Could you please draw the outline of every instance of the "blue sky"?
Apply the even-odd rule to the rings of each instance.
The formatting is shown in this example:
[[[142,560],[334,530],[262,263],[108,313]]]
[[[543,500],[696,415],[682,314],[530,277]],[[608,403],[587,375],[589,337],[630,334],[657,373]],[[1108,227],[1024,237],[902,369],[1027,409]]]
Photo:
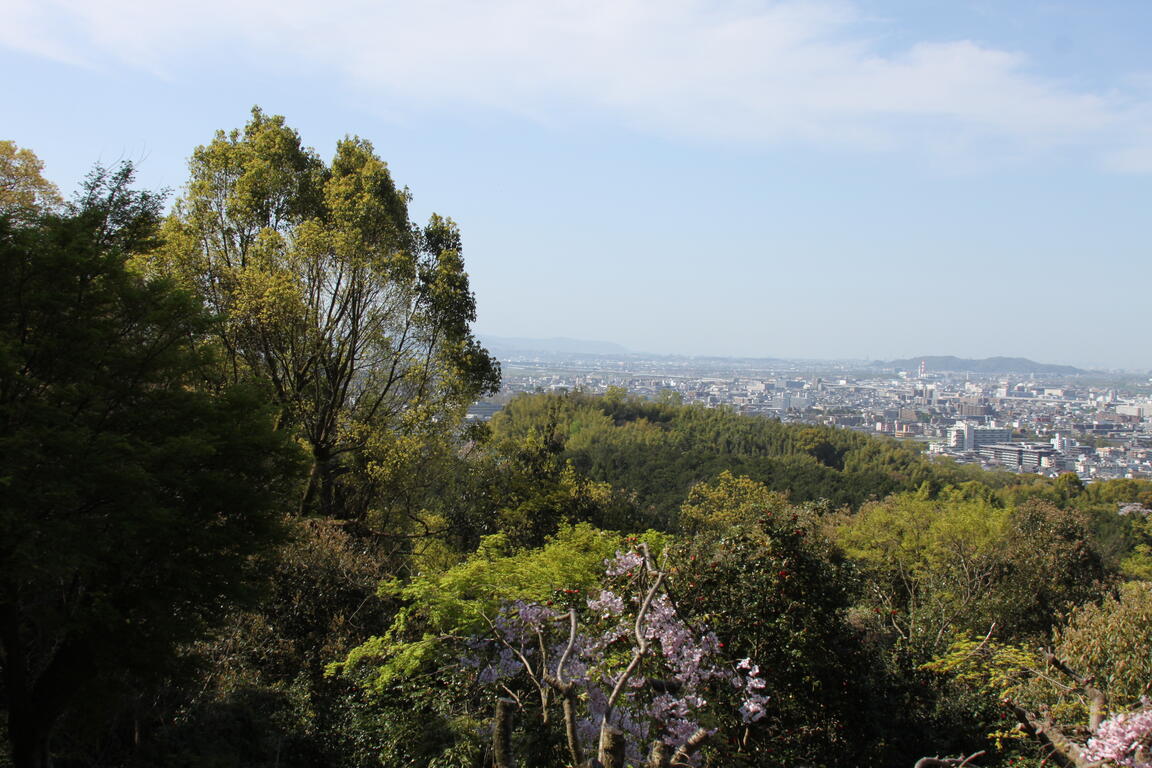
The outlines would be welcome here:
[[[639,351],[754,356],[892,358],[927,354],[1016,355],[1096,367],[1149,369],[1152,191],[1152,4],[1142,0],[847,0],[817,3],[758,0],[425,0],[421,2],[264,0],[0,0],[0,69],[6,73],[0,135],[40,154],[49,177],[68,190],[95,161],[134,160],[144,186],[180,189],[188,154],[218,129],[240,127],[253,104],[282,115],[324,156],[346,132],[369,138],[412,193],[417,218],[439,211],[459,221],[479,309],[478,332],[496,335],[605,339]]]

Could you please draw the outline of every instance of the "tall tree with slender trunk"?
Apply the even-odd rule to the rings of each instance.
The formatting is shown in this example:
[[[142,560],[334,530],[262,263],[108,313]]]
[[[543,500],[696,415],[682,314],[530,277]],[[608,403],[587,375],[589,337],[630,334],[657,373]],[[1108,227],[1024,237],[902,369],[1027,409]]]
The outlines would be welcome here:
[[[368,466],[377,454],[387,454],[395,437],[454,426],[472,400],[498,386],[498,365],[471,335],[476,306],[462,262],[460,234],[452,221],[435,215],[424,228],[412,225],[408,216],[409,192],[396,187],[388,170],[367,141],[350,137],[339,142],[332,162],[326,165],[281,118],[255,110],[244,131],[219,132],[210,144],[197,148],[190,161],[191,179],[165,229],[166,245],[147,265],[178,278],[198,291],[208,306],[227,320],[219,329],[231,379],[258,381],[269,390],[279,409],[279,422],[305,444],[313,461],[300,501],[301,512],[354,517],[359,513],[340,496],[343,476]]]

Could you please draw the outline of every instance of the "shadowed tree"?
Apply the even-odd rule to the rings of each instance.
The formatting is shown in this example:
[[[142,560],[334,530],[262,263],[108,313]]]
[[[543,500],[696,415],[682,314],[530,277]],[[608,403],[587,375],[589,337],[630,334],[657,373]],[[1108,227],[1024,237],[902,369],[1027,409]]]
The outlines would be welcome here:
[[[83,709],[86,692],[100,691],[119,674],[142,676],[164,668],[176,643],[200,637],[229,606],[250,596],[261,557],[279,537],[274,492],[295,453],[274,431],[271,413],[249,388],[215,386],[203,377],[212,351],[204,342],[211,324],[196,300],[163,281],[143,281],[124,267],[127,257],[154,246],[161,198],[129,189],[131,169],[125,165],[115,172],[96,171],[69,214],[18,228],[0,217],[0,434],[0,666],[13,762],[18,768],[48,766],[53,728],[66,712]]]

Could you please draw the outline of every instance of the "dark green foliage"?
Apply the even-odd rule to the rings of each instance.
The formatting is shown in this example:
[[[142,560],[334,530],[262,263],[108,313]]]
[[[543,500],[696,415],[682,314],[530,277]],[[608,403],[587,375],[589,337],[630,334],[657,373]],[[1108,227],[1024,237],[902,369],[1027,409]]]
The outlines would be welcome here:
[[[493,421],[493,433],[498,438],[536,434],[547,449],[589,477],[636,494],[644,515],[654,524],[667,529],[673,525],[677,508],[692,484],[708,481],[725,470],[755,479],[772,489],[785,491],[793,502],[828,500],[835,506],[852,505],[918,486],[937,475],[944,486],[953,474],[946,466],[938,468],[910,448],[893,441],[833,428],[787,425],[769,419],[739,415],[726,410],[648,401],[618,394],[598,398],[579,394],[518,396]]]
[[[767,717],[753,727],[729,725],[714,739],[715,765],[794,765],[861,766],[870,764],[872,744],[878,730],[870,693],[863,686],[865,670],[861,643],[844,620],[851,601],[851,568],[820,535],[817,509],[792,506],[765,497],[762,504],[739,504],[737,486],[748,482],[726,476],[715,487],[720,496],[729,495],[728,504],[714,495],[710,501],[721,525],[704,528],[675,551],[678,567],[671,585],[681,611],[696,622],[714,628],[720,635],[731,658],[751,657],[763,670],[771,699]],[[734,693],[728,709],[737,706]],[[732,522],[731,512],[744,519]]]
[[[218,387],[203,377],[210,350],[201,343],[210,322],[193,299],[164,282],[139,280],[125,268],[127,258],[154,245],[160,198],[129,190],[130,168],[96,172],[68,215],[18,229],[0,220],[0,443],[0,661],[16,765],[42,765],[53,725],[66,712],[83,707],[83,695],[124,674],[150,678],[166,668],[176,643],[200,637],[234,603],[252,598],[257,576],[279,534],[275,505],[294,453],[274,431],[266,405],[247,389]]]
[[[1092,535],[1088,516],[1076,509],[1065,509],[1039,502],[1030,502],[1012,511],[1004,543],[1002,571],[996,588],[998,604],[990,620],[996,620],[1003,636],[1044,640],[1065,613],[1077,606],[1099,598],[1115,578],[1115,571],[1109,569],[1091,543]]]
[[[458,713],[470,696],[471,681],[454,667],[442,673],[412,676],[379,692],[351,688],[340,705],[341,719],[336,727],[334,743],[341,765],[351,768],[424,768],[429,765],[444,768],[481,768],[487,746],[487,724],[481,716],[476,719]]]
[[[343,761],[342,724],[348,719],[348,685],[323,675],[324,666],[389,621],[391,602],[376,595],[378,583],[390,573],[386,549],[350,524],[316,518],[290,521],[291,541],[282,548],[259,608],[233,613],[215,636],[188,649],[195,667],[184,680],[172,680],[168,699],[154,708],[162,713],[151,726],[144,760],[153,764],[198,766],[221,765],[335,765]]]

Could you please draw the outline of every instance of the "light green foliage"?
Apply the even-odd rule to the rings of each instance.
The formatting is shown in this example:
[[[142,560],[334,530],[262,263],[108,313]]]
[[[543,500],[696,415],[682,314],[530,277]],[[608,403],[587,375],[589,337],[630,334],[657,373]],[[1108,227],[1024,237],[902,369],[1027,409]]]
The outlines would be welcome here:
[[[966,629],[977,630],[987,617],[984,606],[998,573],[998,545],[1007,531],[1009,512],[978,499],[926,500],[906,495],[864,506],[858,514],[843,517],[831,533],[847,555],[860,563],[868,572],[870,592],[865,601],[906,644],[929,654],[948,641],[954,632]]]
[[[974,501],[942,494],[942,498],[930,500],[905,495],[867,505],[856,515],[845,519],[846,524],[837,531],[838,542],[850,556],[872,566],[895,565],[913,575],[923,575],[957,557],[969,557],[988,547],[1003,536],[1008,522],[1008,511],[979,500]]]
[[[746,477],[737,477],[725,469],[712,483],[701,483],[692,487],[680,513],[679,524],[684,533],[693,534],[706,530],[722,532],[736,525],[754,523],[764,515],[783,512],[788,507],[786,497],[782,494],[768,490],[766,486]]]
[[[1036,650],[1017,645],[1002,643],[988,637],[978,638],[969,633],[965,632],[957,636],[944,653],[922,667],[927,670],[951,676],[956,682],[973,688],[995,700],[1018,699],[1023,684],[1046,663]]]
[[[605,560],[626,545],[622,535],[599,530],[585,523],[563,527],[539,549],[519,550],[511,546],[506,535],[498,534],[484,538],[478,550],[465,561],[444,571],[418,574],[408,585],[395,582],[383,584],[380,590],[407,603],[384,636],[374,638],[350,653],[344,662],[330,668],[331,673],[362,674],[369,665],[371,685],[382,687],[402,676],[412,674],[442,648],[443,640],[487,633],[486,619],[495,616],[500,604],[518,599],[546,603],[562,590],[588,590],[600,582]],[[665,541],[653,533],[646,537],[659,549]]]
[[[934,500],[905,495],[866,506],[856,515],[842,515],[832,534],[848,555],[866,568],[871,594],[865,601],[906,644],[929,657],[942,651],[957,631],[984,632],[995,622],[999,636],[1044,638],[1059,612],[1096,597],[1107,584],[1108,573],[1087,540],[1090,534],[1086,516],[1073,509],[1062,509],[1033,500],[1016,509],[998,507],[995,499],[973,487],[944,490]]]
[[[1098,603],[1087,603],[1077,608],[1054,634],[1052,655],[1081,679],[1075,680],[1047,660],[1036,648],[963,634],[924,668],[949,677],[949,696],[973,696],[992,712],[1002,701],[1029,712],[1042,713],[1070,733],[1088,722],[1092,704],[1090,686],[1104,692],[1107,714],[1137,709],[1152,690],[1152,584],[1146,582],[1128,582]],[[988,733],[1000,750],[1009,748],[1007,742],[1025,739],[1023,732],[999,724]],[[1016,721],[1001,708],[1000,717]]]
[[[1152,508],[1152,481],[1144,479],[1116,479],[1090,483],[1069,499],[1066,505],[1082,511],[1090,521],[1092,532],[1090,543],[1109,567],[1118,569],[1130,579],[1152,580],[1152,544],[1146,514],[1139,510]],[[1123,515],[1119,511],[1125,507],[1129,508]]]
[[[1152,508],[1152,480],[1144,479],[1114,479],[1090,484],[1084,487],[1081,497],[1085,502],[1094,503],[1101,503],[1113,506],[1120,503],[1138,503]]]
[[[396,187],[387,168],[367,141],[350,137],[339,142],[332,162],[326,165],[281,118],[256,111],[243,131],[219,132],[213,142],[194,151],[187,193],[165,226],[165,248],[139,261],[141,270],[171,275],[195,289],[211,309],[227,319],[220,331],[230,378],[257,381],[266,386],[281,409],[280,422],[303,440],[313,456],[313,469],[303,495],[302,509],[360,519],[371,507],[373,479],[358,471],[377,454],[395,453],[389,439],[453,429],[472,400],[497,386],[498,366],[470,335],[476,308],[463,267],[459,232],[451,220],[434,215],[423,229],[408,220],[409,193]],[[387,458],[377,465],[377,475],[387,470]]]
[[[570,464],[566,464],[528,489],[527,493],[506,497],[496,513],[496,525],[517,545],[532,545],[537,543],[563,523],[588,519],[598,524],[617,522],[627,514],[628,502],[612,489],[609,484],[591,481],[577,473]]]
[[[494,514],[492,524],[508,534],[512,543],[522,546],[537,546],[563,521],[589,521],[603,529],[643,530],[647,521],[638,514],[632,497],[606,482],[594,480],[563,455],[566,445],[573,441],[598,440],[615,432],[609,419],[598,409],[565,397],[521,397],[514,398],[492,421],[492,439],[476,465],[480,470],[481,495],[488,500]]]
[[[844,430],[779,423],[773,420],[741,415],[726,410],[682,405],[667,397],[654,402],[613,391],[603,396],[543,394],[517,397],[492,422],[493,437],[519,439],[535,430],[550,454],[572,462],[577,471],[594,480],[610,483],[613,488],[637,495],[648,526],[672,529],[684,496],[694,484],[711,480],[724,470],[756,480],[798,502],[826,499],[836,506],[860,504],[898,492],[924,487],[930,498],[947,485],[978,485],[987,496],[989,487],[1018,481],[1010,472],[993,476],[978,469],[928,460],[909,446]]]
[[[28,223],[40,214],[52,211],[60,206],[62,201],[57,187],[42,176],[43,164],[31,150],[19,148],[13,141],[0,140],[0,216],[8,216],[17,222]]]
[[[990,714],[986,737],[1001,751],[1018,749],[1028,738],[1025,733],[1016,727],[1015,718],[1008,718],[1006,709],[999,706],[1002,702],[1012,702],[1020,706],[1032,706],[1036,704],[1032,694],[1037,675],[1043,675],[1046,663],[1038,651],[1021,645],[999,642],[988,637],[980,639],[966,632],[960,634],[944,652],[930,662],[923,665],[922,669],[944,676],[947,680],[945,691],[948,698],[962,701],[967,698],[984,705],[984,709]]]
[[[1133,515],[1130,524],[1131,536],[1133,540],[1132,548],[1120,563],[1120,568],[1127,577],[1143,581],[1152,581],[1152,513],[1151,514]]]

